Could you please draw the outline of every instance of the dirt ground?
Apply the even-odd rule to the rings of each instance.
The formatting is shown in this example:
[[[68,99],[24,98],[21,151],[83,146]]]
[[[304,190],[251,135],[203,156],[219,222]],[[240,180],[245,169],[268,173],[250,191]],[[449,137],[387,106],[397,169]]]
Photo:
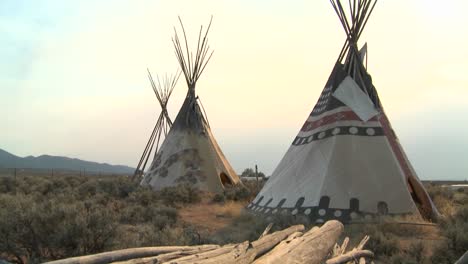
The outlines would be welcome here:
[[[204,233],[211,234],[224,228],[231,224],[232,221],[241,214],[248,202],[242,202],[228,201],[223,204],[221,203],[215,203],[211,201],[212,197],[208,196],[205,196],[200,203],[191,205],[180,209],[179,211],[179,215],[182,221],[193,226],[198,230]]]

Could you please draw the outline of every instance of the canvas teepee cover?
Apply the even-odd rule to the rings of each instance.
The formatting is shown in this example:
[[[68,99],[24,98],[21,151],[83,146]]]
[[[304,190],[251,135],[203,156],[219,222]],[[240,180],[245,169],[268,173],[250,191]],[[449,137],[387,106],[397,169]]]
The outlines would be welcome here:
[[[173,41],[177,57],[188,86],[188,92],[184,102],[170,130],[153,162],[141,183],[143,185],[149,185],[158,190],[162,188],[182,184],[188,184],[202,190],[213,192],[222,192],[225,186],[239,184],[240,180],[222,152],[212,133],[208,122],[199,104],[199,100],[195,93],[196,82],[202,73],[211,56],[207,42],[207,36],[210,26],[202,36],[203,28],[201,28],[195,58],[189,51],[185,31],[181,22],[184,37],[185,47],[183,48],[176,31]]]
[[[358,50],[357,41],[375,5],[376,0],[350,0],[350,12],[346,13],[339,0],[331,0],[332,4],[342,23],[348,38],[316,105],[270,178],[254,200],[248,207],[251,211],[269,214],[285,213],[305,215],[318,222],[322,222],[328,219],[337,219],[346,222],[363,217],[372,218],[379,214],[402,214],[418,212],[426,218],[434,220],[438,214],[429,197],[406,156],[387,118],[369,74],[363,63],[364,49]]]

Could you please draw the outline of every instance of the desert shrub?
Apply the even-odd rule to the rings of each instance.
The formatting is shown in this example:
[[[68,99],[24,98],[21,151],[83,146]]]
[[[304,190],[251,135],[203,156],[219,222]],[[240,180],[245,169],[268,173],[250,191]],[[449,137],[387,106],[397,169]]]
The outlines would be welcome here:
[[[224,203],[226,199],[226,197],[222,194],[218,194],[220,193],[216,194],[212,197],[212,202],[219,203]]]
[[[99,192],[102,192],[107,194],[113,197],[120,198],[124,198],[128,196],[133,191],[138,188],[138,184],[130,179],[131,178],[123,177],[118,177],[111,180],[105,179],[99,179],[97,182],[97,188]]]
[[[265,174],[259,170],[258,175],[256,175],[255,170],[252,168],[247,168],[241,173],[241,177],[254,177],[258,176],[260,178],[265,178]]]
[[[312,223],[308,217],[301,215],[292,215],[288,213],[280,213],[282,214],[277,214],[273,216],[266,217],[266,221],[273,223],[273,226],[272,231],[284,229],[293,225],[298,225],[300,224],[305,226],[308,227],[312,226]]]
[[[13,196],[4,194],[0,199],[0,237],[5,238],[0,240],[0,251],[15,256],[16,262],[21,262],[23,257],[32,263],[62,257],[100,252],[111,244],[115,234],[115,218],[113,213],[106,207],[83,202],[77,202],[73,204],[65,204],[55,200],[47,200],[43,202],[38,202],[31,197],[20,195]]]
[[[63,193],[68,192],[70,191],[72,187],[70,183],[75,183],[74,181],[70,181],[74,178],[72,177],[50,177],[48,181],[49,182],[49,186],[47,187],[51,188],[48,190],[49,195],[54,195]]]
[[[155,245],[155,239],[154,237],[157,231],[152,224],[148,223],[141,223],[136,225],[119,225],[118,227],[115,248],[125,248],[142,247],[151,246]]]
[[[400,264],[417,264],[428,263],[424,255],[424,244],[418,241],[413,243],[409,245],[409,247],[403,250],[397,252],[397,253],[390,256],[378,256],[380,261],[383,263]]]
[[[80,198],[84,198],[96,195],[97,191],[97,187],[94,181],[87,181],[79,186],[78,189],[78,194]]]
[[[160,230],[156,229],[153,224],[146,224],[120,226],[118,231],[119,235],[116,240],[117,242],[116,248],[129,248],[136,247],[155,246],[192,245],[200,243],[199,235],[193,228],[177,226],[173,227],[166,227]]]
[[[431,258],[432,263],[445,264],[452,264],[462,255],[457,256],[450,248],[448,244],[442,243],[436,247]]]
[[[32,192],[31,188],[33,188],[37,185],[38,181],[39,180],[35,180],[35,177],[17,177],[16,182],[16,192],[19,193],[27,194],[31,194]]]
[[[303,224],[310,228],[311,224],[310,221],[305,217],[297,217],[290,215],[278,215],[266,217],[262,215],[257,215],[247,212],[243,212],[233,219],[232,224],[215,234],[208,237],[202,237],[203,243],[213,243],[218,244],[237,243],[242,242],[247,240],[252,241],[257,240],[267,226],[271,223],[273,224],[270,232],[273,232],[284,229],[292,225]]]
[[[143,206],[148,206],[156,204],[154,203],[159,203],[160,199],[160,194],[148,188],[146,188],[140,187],[136,189],[131,193],[130,193],[127,199],[128,201],[133,203],[137,203]]]
[[[212,235],[205,237],[201,238],[202,243],[207,244],[212,244],[210,243],[219,244],[238,243],[247,240],[252,241],[258,239],[259,235],[264,231],[266,227],[270,223],[263,217],[258,217],[252,214],[248,213],[242,213],[236,218],[232,221],[232,224],[216,233]]]
[[[374,252],[376,255],[381,256],[379,255],[391,256],[395,254],[399,251],[398,245],[398,241],[393,237],[386,235],[385,234],[381,232],[375,231],[374,233],[370,235],[372,237],[367,244],[367,248]]]
[[[437,247],[434,252],[432,259],[433,263],[452,263],[456,261],[459,257],[463,255],[468,247],[468,222],[465,220],[468,219],[468,204],[467,204],[456,212],[454,215],[445,217],[441,220],[440,225],[442,230],[442,234],[447,238],[447,243],[442,244]]]
[[[390,257],[388,263],[395,264],[421,264],[421,262],[417,261],[415,258],[410,255],[406,254],[397,254],[399,255],[394,255]]]
[[[154,245],[168,246],[169,245],[188,245],[195,244],[197,238],[195,233],[191,233],[193,230],[189,228],[177,227],[165,227],[154,234]]]
[[[241,185],[235,185],[237,186],[232,186],[225,189],[224,194],[227,200],[241,201],[246,200],[249,198],[251,193],[250,192],[245,186]]]
[[[415,263],[422,263],[424,259],[424,244],[421,242],[417,242],[411,244],[407,252],[407,254],[412,256],[413,259],[414,257]]]
[[[198,243],[201,237],[189,227],[185,227],[178,219],[178,212],[173,206],[200,201],[200,193],[189,186],[179,186],[156,192],[150,189],[139,187],[138,183],[132,182],[126,177],[42,176],[20,176],[15,181],[5,178],[0,178],[0,249],[0,255],[10,261],[20,263],[36,263],[50,260],[111,250],[120,248],[159,245],[181,245]]]
[[[66,176],[62,177],[56,177],[56,179],[60,179],[61,178],[67,183],[70,188],[76,188],[84,183],[90,179],[89,177],[83,176]]]
[[[385,231],[383,231],[382,225],[376,224],[358,224],[346,226],[345,231],[342,237],[350,237],[352,245],[356,245],[365,235],[370,235],[370,240],[366,243],[366,248],[374,252],[376,256],[381,257],[390,257],[393,255],[400,253],[398,240],[397,240],[395,235],[391,233],[392,229]]]
[[[147,218],[146,220],[144,216],[146,214],[147,208],[144,207],[138,204],[134,204],[126,206],[119,211],[120,217],[120,222],[126,224],[136,224],[146,222]]]
[[[194,188],[189,185],[182,184],[174,187],[167,187],[162,189],[159,193],[159,197],[163,202],[164,204],[173,206],[179,204],[187,204],[199,202],[201,198],[199,190]]]
[[[32,192],[44,196],[46,196],[54,190],[52,181],[48,179],[44,179],[44,180],[37,182],[37,184],[33,185],[31,188]]]
[[[68,255],[79,255],[90,254],[100,252],[113,245],[116,234],[116,227],[117,225],[115,213],[104,206],[88,203],[78,203],[73,210],[77,210],[69,215],[74,217],[73,218],[69,217],[59,225],[62,230],[59,229],[57,236],[58,245],[68,245]],[[66,209],[70,210],[71,208]]]
[[[15,190],[15,179],[12,177],[0,177],[0,193],[13,193]]]
[[[152,220],[152,224],[159,230],[161,230],[167,227],[174,226],[177,220],[178,214],[176,209],[171,207],[161,206],[163,207],[158,207],[153,209],[151,214]]]
[[[436,200],[437,197],[447,199],[449,200],[453,198],[453,192],[448,188],[443,187],[436,185],[428,185],[426,189],[428,193],[432,200]]]
[[[265,179],[259,179],[259,181],[243,181],[243,183],[244,187],[248,189],[250,193],[250,200],[253,200],[258,193],[262,188],[264,185],[266,181]]]

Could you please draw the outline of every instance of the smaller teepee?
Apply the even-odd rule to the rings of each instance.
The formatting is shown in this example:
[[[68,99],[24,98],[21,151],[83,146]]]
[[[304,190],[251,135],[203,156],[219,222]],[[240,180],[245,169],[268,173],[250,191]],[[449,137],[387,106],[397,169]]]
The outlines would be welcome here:
[[[169,132],[161,146],[149,170],[144,176],[141,185],[150,186],[156,190],[181,184],[186,184],[205,191],[216,192],[222,192],[226,186],[240,184],[240,180],[222,152],[213,135],[205,114],[198,97],[195,92],[195,87],[212,54],[208,45],[207,38],[211,21],[205,33],[201,26],[197,47],[195,54],[189,52],[188,42],[182,22],[180,21],[184,37],[184,46],[180,42],[176,29],[173,41],[175,52],[188,86],[188,92],[184,102]]]
[[[158,81],[155,82],[148,68],[147,70],[150,82],[157,99],[161,107],[161,111],[151,135],[147,143],[133,176],[133,178],[140,178],[143,174],[147,163],[153,152],[155,157],[156,156],[163,135],[166,136],[172,125],[172,122],[167,111],[167,105],[170,97],[180,76],[181,73],[178,69],[175,75],[165,75],[160,79],[158,75],[156,79]]]

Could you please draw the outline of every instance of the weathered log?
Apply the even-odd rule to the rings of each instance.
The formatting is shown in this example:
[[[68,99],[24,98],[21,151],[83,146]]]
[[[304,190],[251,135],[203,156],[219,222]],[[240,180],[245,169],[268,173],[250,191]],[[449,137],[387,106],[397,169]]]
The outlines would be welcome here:
[[[249,246],[249,242],[245,240],[245,242],[238,244],[225,246],[205,253],[200,254],[196,254],[180,258],[174,259],[167,262],[162,263],[178,264],[199,263],[236,263],[236,259],[241,255],[245,254]],[[224,258],[227,262],[220,262]],[[230,262],[228,260],[234,261],[235,262]]]
[[[116,262],[112,262],[112,264],[155,264],[162,263],[168,261],[186,256],[197,254],[198,254],[216,249],[217,248],[201,248],[197,249],[184,251],[177,251],[169,253],[161,254],[157,256],[142,258],[133,259],[129,260]]]
[[[282,241],[275,247],[274,247],[272,251],[270,251],[262,256],[253,263],[259,263],[264,264],[269,263],[270,259],[270,255],[282,256],[287,255],[287,254],[289,250],[289,244],[293,241],[300,241],[295,239],[302,236],[304,234],[301,232],[295,232]]]
[[[262,255],[274,247],[289,236],[290,235],[297,232],[302,232],[306,228],[302,225],[295,225],[283,230],[275,232],[269,235],[267,235],[251,243],[252,244],[252,248],[256,251],[256,256]]]
[[[287,246],[290,242],[297,238],[302,236],[304,234],[301,232],[296,232],[290,235],[285,239],[278,244],[274,249],[275,249]],[[268,254],[267,252],[266,254]]]
[[[360,242],[356,248],[358,250],[359,250],[363,249],[365,245],[368,241],[370,238],[370,236],[366,235]]]
[[[310,230],[304,234],[300,235],[293,235],[299,232],[294,233],[284,240],[277,246],[270,251],[259,258],[253,263],[257,264],[267,264],[276,262],[281,263],[283,262],[281,260],[287,257],[291,249],[295,247],[304,241],[304,237],[309,236],[313,233],[319,230],[319,227],[315,227]]]
[[[294,238],[288,243],[284,243],[281,247],[276,247],[268,253],[254,261],[254,264],[271,264],[304,263],[317,264],[322,263],[332,249],[343,230],[343,225],[337,221],[333,220],[327,222],[320,228],[313,228],[302,236]]]
[[[342,255],[345,254],[346,247],[349,242],[349,238],[347,237],[346,237],[340,250],[342,252],[335,253],[329,258],[332,259],[334,258]],[[357,246],[353,248],[350,252],[353,252],[357,250],[362,250],[368,241],[370,237],[367,234],[360,242]],[[365,264],[366,262],[365,258],[363,257],[362,256],[359,260],[359,264]],[[357,262],[357,260],[352,260],[345,263],[349,264],[352,264]]]
[[[374,256],[373,252],[372,252],[368,250],[353,250],[351,251],[346,253],[340,256],[335,257],[326,261],[326,264],[340,264],[348,262],[348,261],[357,260],[363,257],[366,258],[373,258]]]
[[[261,238],[268,234],[271,229],[273,225],[273,223],[270,223],[266,228],[262,234],[261,234],[259,238]]]
[[[204,260],[216,257],[220,255],[226,254],[233,250],[238,244],[228,244],[211,251],[205,252],[199,254],[195,254],[171,260],[170,263],[178,264],[181,263],[192,263],[196,261],[198,262]]]
[[[349,237],[346,237],[343,242],[340,248],[339,255],[341,255],[345,253],[346,251],[346,249],[349,243]]]
[[[151,247],[135,248],[119,250],[96,254],[78,257],[74,257],[55,261],[47,262],[49,264],[101,264],[132,259],[148,257],[178,251],[188,251],[196,249],[215,249],[220,247],[217,245],[204,245],[200,246],[173,246]]]
[[[345,253],[349,242],[349,237],[345,237],[341,246],[337,243],[334,245],[331,256],[329,257],[331,258],[339,256]]]
[[[246,254],[248,249],[250,245],[249,240],[241,243],[234,246],[229,252],[208,258],[202,259],[196,257],[193,259],[188,259],[184,261],[174,260],[165,263],[176,264],[186,264],[190,263],[205,264],[229,263],[250,263]]]
[[[320,227],[316,226],[313,227],[308,231],[304,234],[304,238],[305,237],[312,235],[320,229]]]
[[[230,248],[227,250],[223,247],[219,249],[207,252],[211,254],[200,254],[189,256],[182,258],[172,260],[168,263],[175,264],[197,263],[201,264],[222,263],[226,264],[233,263],[250,263],[254,260],[256,256],[263,254],[271,249],[291,234],[304,230],[304,225],[296,225],[283,230],[266,235],[251,243],[247,241]]]

